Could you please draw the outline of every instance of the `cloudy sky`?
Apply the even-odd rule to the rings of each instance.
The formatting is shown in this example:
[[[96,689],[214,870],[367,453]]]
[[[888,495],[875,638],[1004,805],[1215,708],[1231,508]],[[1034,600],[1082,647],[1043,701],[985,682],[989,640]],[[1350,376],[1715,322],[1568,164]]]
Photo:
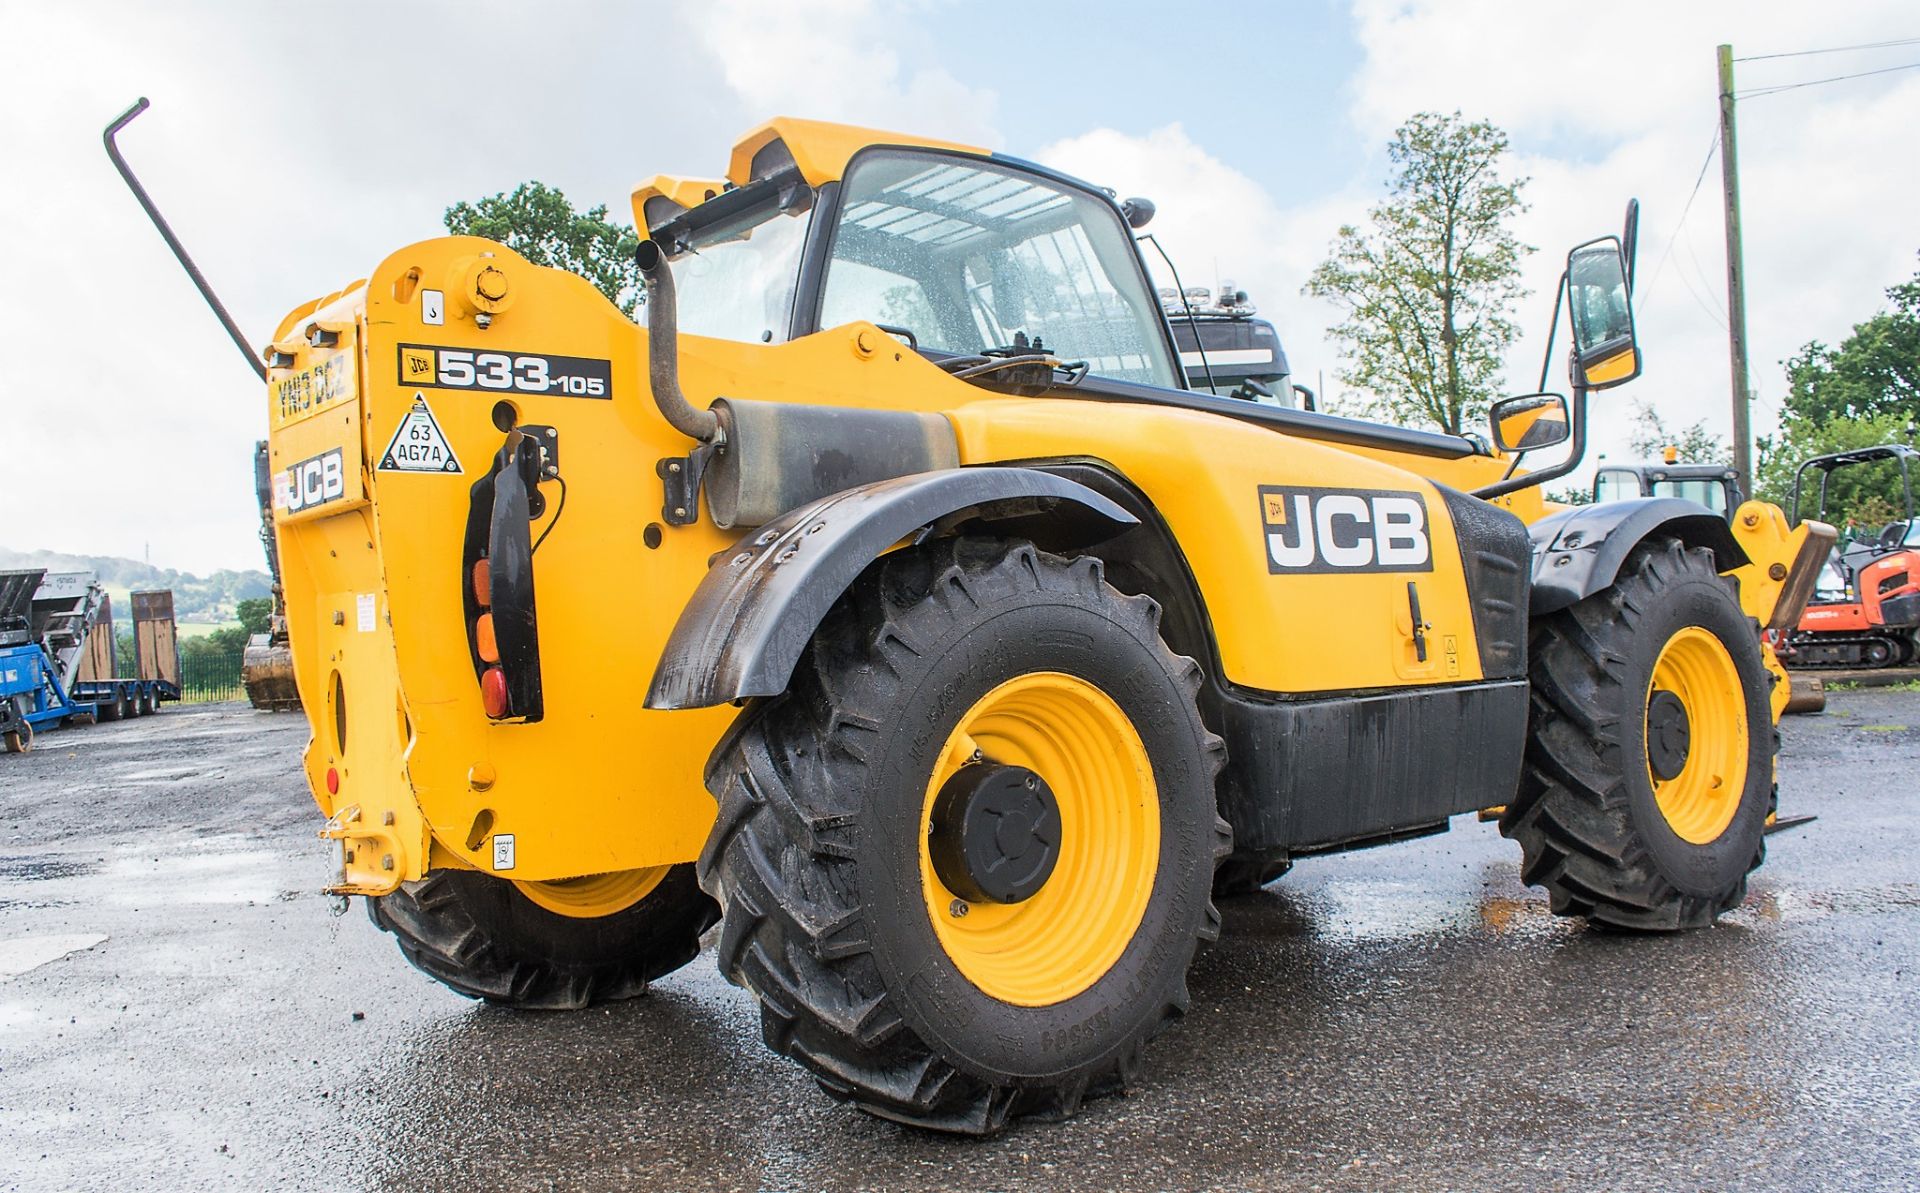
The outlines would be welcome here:
[[[265,425],[264,395],[110,169],[98,130],[141,94],[155,105],[122,138],[129,157],[251,337],[262,341],[286,309],[361,275],[393,248],[438,233],[444,207],[537,178],[625,219],[630,185],[655,172],[718,174],[735,137],[770,114],[808,116],[968,139],[1158,201],[1157,231],[1191,285],[1232,278],[1277,322],[1298,372],[1337,393],[1338,357],[1323,335],[1336,312],[1298,293],[1338,227],[1379,197],[1390,131],[1415,110],[1460,110],[1508,129],[1531,205],[1518,230],[1535,253],[1510,384],[1532,389],[1560,256],[1572,242],[1615,229],[1628,196],[1643,201],[1639,306],[1648,373],[1600,404],[1597,447],[1620,458],[1631,401],[1652,401],[1672,423],[1729,424],[1718,163],[1694,193],[1716,129],[1714,45],[1751,57],[1920,37],[1920,16],[1908,2],[1619,2],[1597,7],[1470,0],[1300,0],[1291,4],[1005,3],[998,0],[691,0],[576,3],[33,3],[5,0],[6,69],[0,72],[0,224],[9,232],[0,314],[0,545],[141,557],[186,570],[259,566],[249,456]],[[1915,268],[1920,241],[1920,69],[1760,95],[1742,104],[1740,129],[1757,430],[1772,426],[1785,383],[1779,363],[1810,339],[1837,340]],[[1920,63],[1920,44],[1740,63],[1741,90]]]

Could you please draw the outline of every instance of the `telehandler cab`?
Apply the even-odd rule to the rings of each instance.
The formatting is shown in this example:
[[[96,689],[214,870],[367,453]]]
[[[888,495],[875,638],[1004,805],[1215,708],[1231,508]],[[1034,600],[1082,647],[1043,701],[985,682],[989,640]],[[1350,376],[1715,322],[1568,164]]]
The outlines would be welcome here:
[[[865,1111],[925,1127],[984,1134],[1023,1116],[1059,1117],[1135,1078],[1146,1042],[1186,1009],[1188,963],[1220,931],[1214,893],[1252,888],[1300,856],[1443,831],[1450,817],[1494,804],[1555,912],[1637,930],[1700,927],[1741,900],[1772,802],[1773,718],[1756,625],[1793,625],[1831,533],[1749,502],[1731,524],[1686,501],[1634,500],[1548,512],[1537,485],[1571,470],[1583,450],[1588,396],[1639,374],[1626,261],[1614,236],[1569,254],[1572,401],[1543,393],[1496,404],[1491,443],[1193,392],[1132,236],[1152,209],[1051,170],[963,144],[780,118],[735,145],[723,178],[654,177],[632,196],[648,300],[638,328],[585,281],[478,238],[424,240],[285,317],[265,351],[276,517],[298,687],[314,730],[304,767],[341,858],[335,892],[360,896],[414,964],[460,992],[516,1006],[560,1008],[629,995],[692,959],[716,918],[720,970],[759,999],[766,1043]],[[1520,455],[1570,441],[1569,460],[1528,475]]]

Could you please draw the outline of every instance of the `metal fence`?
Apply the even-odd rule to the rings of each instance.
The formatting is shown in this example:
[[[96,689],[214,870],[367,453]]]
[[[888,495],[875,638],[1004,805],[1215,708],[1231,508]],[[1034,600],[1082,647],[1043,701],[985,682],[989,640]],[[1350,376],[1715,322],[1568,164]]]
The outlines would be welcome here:
[[[182,702],[207,702],[240,699],[246,696],[241,676],[244,647],[223,648],[205,644],[182,643],[185,648],[180,652],[181,698]]]

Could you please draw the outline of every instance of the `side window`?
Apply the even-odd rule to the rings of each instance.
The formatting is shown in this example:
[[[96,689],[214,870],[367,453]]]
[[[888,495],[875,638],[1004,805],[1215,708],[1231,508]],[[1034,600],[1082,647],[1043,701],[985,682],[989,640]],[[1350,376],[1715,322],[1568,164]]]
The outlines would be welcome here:
[[[836,261],[834,265],[835,282],[823,296],[820,324],[825,328],[859,320],[906,328],[913,331],[920,345],[940,350],[952,350],[922,284],[912,279],[860,261]]]

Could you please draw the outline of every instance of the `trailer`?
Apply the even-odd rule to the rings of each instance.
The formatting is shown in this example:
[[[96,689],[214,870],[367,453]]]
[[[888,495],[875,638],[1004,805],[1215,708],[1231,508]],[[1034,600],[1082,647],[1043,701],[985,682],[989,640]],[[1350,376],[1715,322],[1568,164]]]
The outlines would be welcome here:
[[[131,592],[135,663],[133,676],[118,675],[112,600],[91,572],[51,573],[41,569],[0,571],[0,740],[8,754],[29,750],[36,733],[80,720],[100,721],[145,715],[180,697],[178,652],[171,591]]]

